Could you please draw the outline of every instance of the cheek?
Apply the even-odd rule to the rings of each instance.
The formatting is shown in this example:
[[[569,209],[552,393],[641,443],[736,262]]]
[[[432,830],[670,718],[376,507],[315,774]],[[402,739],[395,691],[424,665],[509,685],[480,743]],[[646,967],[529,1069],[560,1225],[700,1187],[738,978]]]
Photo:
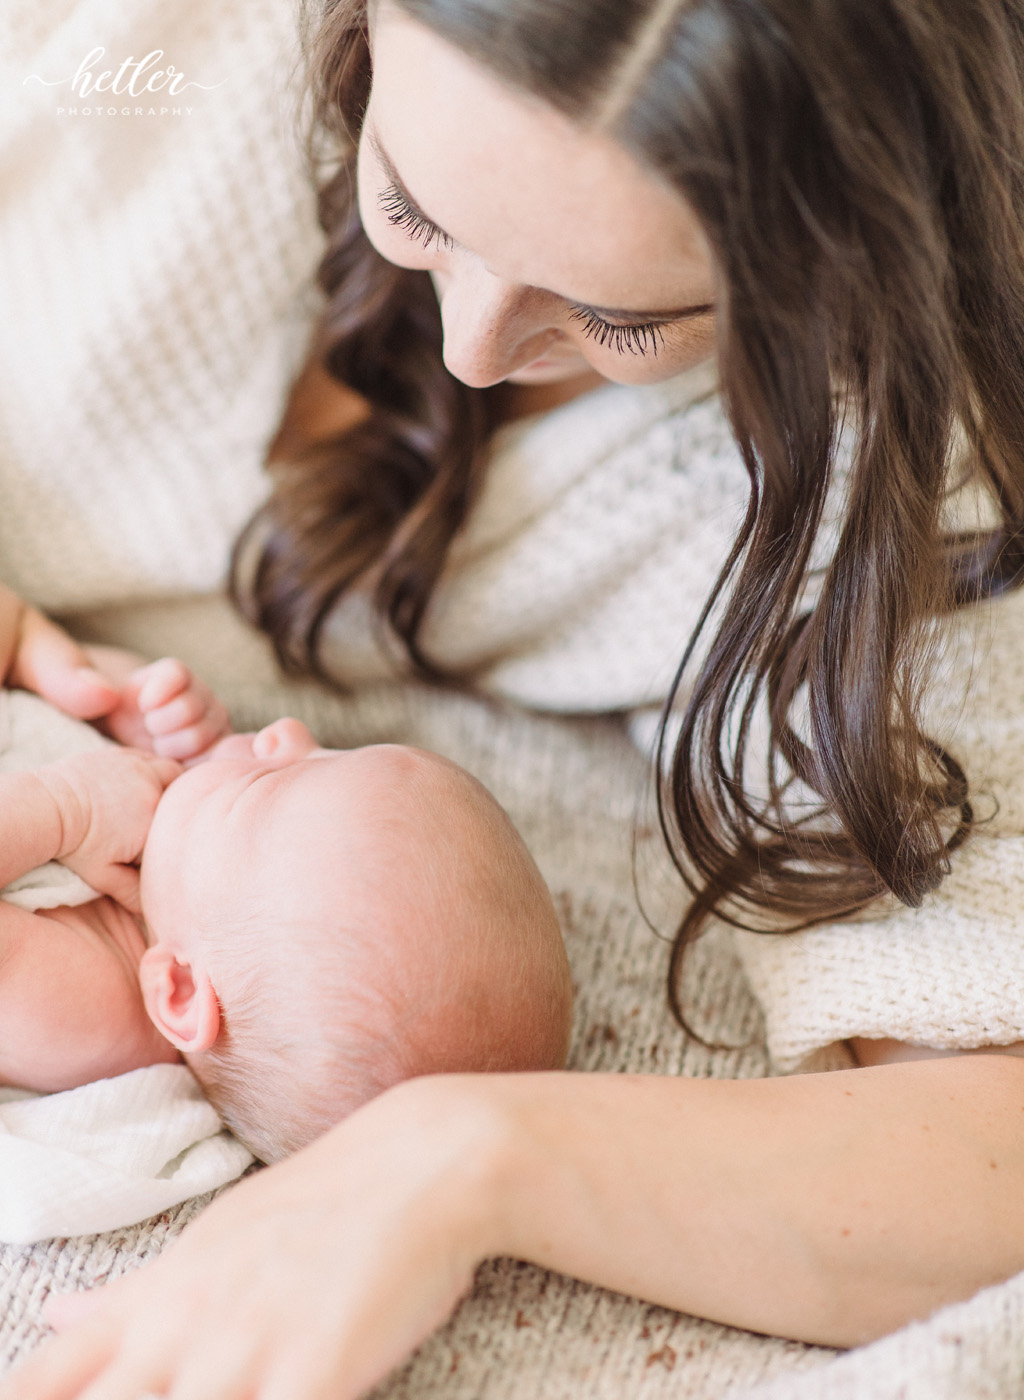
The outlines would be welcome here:
[[[200,762],[206,762],[212,759],[231,758],[251,759],[253,755],[253,741],[255,737],[255,731],[238,734],[233,734],[218,742],[204,755],[200,757]]]
[[[694,367],[714,355],[716,348],[714,317],[708,316],[695,323],[668,330],[656,353],[650,350],[645,354],[624,351],[620,353],[609,346],[603,347],[580,333],[578,343],[590,364],[604,377],[616,383],[639,385],[661,382]]]
[[[707,359],[715,353],[717,348],[717,325],[714,315],[707,315],[695,320],[692,324],[681,329],[675,353],[689,357],[692,363]]]

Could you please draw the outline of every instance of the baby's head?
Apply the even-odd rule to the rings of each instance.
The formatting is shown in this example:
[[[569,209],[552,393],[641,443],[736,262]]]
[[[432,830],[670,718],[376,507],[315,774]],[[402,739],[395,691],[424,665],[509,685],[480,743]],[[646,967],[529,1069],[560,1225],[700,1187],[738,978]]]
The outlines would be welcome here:
[[[143,863],[142,900],[151,944],[139,969],[146,1006],[155,1024],[181,1051],[229,1126],[264,1160],[274,1160],[304,1145],[371,1097],[405,1078],[429,1073],[557,1068],[565,1061],[571,1003],[568,967],[553,906],[540,875],[506,814],[481,785],[447,759],[391,744],[338,752],[321,749],[298,721],[282,720],[253,736],[235,736],[170,786],[154,818]]]

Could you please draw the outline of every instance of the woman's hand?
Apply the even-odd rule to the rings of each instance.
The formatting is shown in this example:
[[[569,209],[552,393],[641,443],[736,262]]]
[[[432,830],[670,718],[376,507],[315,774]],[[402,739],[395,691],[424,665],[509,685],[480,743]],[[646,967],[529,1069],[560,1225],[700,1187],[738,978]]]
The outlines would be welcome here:
[[[486,1109],[459,1088],[466,1080],[450,1077],[409,1081],[374,1100],[303,1152],[242,1182],[212,1205],[156,1264],[99,1291],[52,1300],[46,1314],[64,1332],[0,1384],[0,1400],[137,1400],[146,1393],[191,1400],[355,1400],[405,1357],[446,1318],[470,1286],[477,1262],[488,1252],[489,1171],[496,1135]]]
[[[157,1265],[91,1298],[53,1306],[53,1321],[76,1324],[0,1385],[0,1400],[136,1400],[147,1391],[176,1400],[353,1400],[402,1360],[455,1307],[481,1258],[506,1254],[672,1308],[761,1332],[845,1347],[866,1341],[1024,1269],[1024,1148],[1019,1127],[1024,1100],[1024,1064],[1014,1057],[988,1054],[778,1079],[734,1080],[571,1073],[451,1076],[414,1080],[380,1096],[300,1155],[247,1181],[212,1206]]]

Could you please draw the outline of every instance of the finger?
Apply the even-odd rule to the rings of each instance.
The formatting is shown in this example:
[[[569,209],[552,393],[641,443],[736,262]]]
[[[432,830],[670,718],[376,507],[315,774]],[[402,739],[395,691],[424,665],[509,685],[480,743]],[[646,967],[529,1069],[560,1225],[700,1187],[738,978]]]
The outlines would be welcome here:
[[[84,1321],[95,1314],[107,1300],[107,1290],[98,1287],[66,1293],[51,1293],[43,1308],[43,1313],[46,1321],[56,1332],[64,1331]]]
[[[153,742],[154,751],[161,756],[173,757],[183,762],[197,758],[223,735],[224,727],[216,717],[205,716],[199,723],[165,736],[154,737]]]
[[[101,892],[106,894],[134,914],[141,914],[139,871],[133,867],[125,865],[110,865],[104,873]]]
[[[176,1365],[173,1383],[169,1391],[170,1400],[252,1400],[263,1392],[260,1383],[264,1361],[262,1355],[265,1327],[254,1317],[251,1326],[236,1326],[228,1333],[221,1327],[216,1333],[196,1331],[180,1349],[181,1355]],[[292,1388],[292,1400],[307,1400],[299,1388]]]
[[[333,1345],[313,1359],[305,1355],[285,1356],[265,1380],[259,1394],[260,1400],[328,1400],[356,1400],[370,1388],[357,1383],[332,1353]]]
[[[158,707],[144,712],[146,728],[152,737],[161,737],[197,724],[208,715],[212,698],[190,689]]]
[[[102,1370],[95,1379],[80,1392],[70,1392],[75,1400],[148,1400],[169,1395],[168,1387],[172,1373],[169,1367],[154,1359],[138,1356],[117,1359]]]
[[[34,691],[69,714],[86,719],[97,718],[110,712],[120,701],[120,688],[92,666],[86,653],[68,634],[33,609],[28,609],[23,623],[18,651],[8,678],[11,684]]]
[[[152,1395],[164,1396],[174,1368],[173,1351],[163,1327],[153,1328],[151,1317],[143,1306],[141,1317],[138,1301],[140,1279],[133,1273],[113,1283],[84,1291],[50,1296],[43,1310],[48,1319],[67,1329],[38,1353],[43,1360],[52,1352],[55,1358],[48,1363],[67,1387],[50,1391],[26,1390],[26,1400],[124,1400],[141,1400]],[[0,1382],[1,1400],[8,1399]]]
[[[94,1326],[80,1328],[65,1336],[47,1341],[25,1362],[16,1367],[0,1384],[0,1400],[77,1400],[82,1391],[107,1363],[116,1345],[116,1330],[109,1325],[97,1322]]]
[[[144,713],[160,707],[191,687],[199,686],[189,669],[177,658],[165,657],[135,672],[132,680],[137,684],[137,704]]]
[[[169,1330],[159,1325],[144,1305],[140,1311],[138,1278],[130,1276],[101,1290],[101,1307],[97,1317],[61,1335],[54,1344],[73,1346],[77,1340],[97,1333],[108,1340],[106,1347],[83,1388],[74,1388],[67,1393],[67,1400],[144,1400],[145,1396],[166,1396],[175,1368],[172,1321]]]
[[[151,1378],[152,1367],[118,1365],[102,1375],[95,1383],[74,1397],[74,1400],[168,1400],[170,1393],[158,1382]]]
[[[204,751],[211,746],[218,743],[227,736],[232,735],[232,726],[225,706],[218,701],[214,701],[196,727],[201,731]]]

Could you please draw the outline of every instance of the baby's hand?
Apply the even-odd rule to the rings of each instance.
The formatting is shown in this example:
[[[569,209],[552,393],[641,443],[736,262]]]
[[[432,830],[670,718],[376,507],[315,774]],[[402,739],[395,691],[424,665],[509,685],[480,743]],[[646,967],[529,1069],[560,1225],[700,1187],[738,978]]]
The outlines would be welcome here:
[[[167,785],[182,772],[179,763],[135,750],[110,747],[68,758],[35,771],[55,803],[61,824],[60,860],[100,892],[111,896],[133,912],[140,912],[137,868],[156,807]]]
[[[173,658],[164,658],[133,671],[122,685],[120,703],[103,721],[103,730],[120,743],[153,751],[156,755],[187,763],[201,757],[215,743],[232,732],[225,707],[201,681],[180,661]]]
[[[27,604],[7,588],[0,584],[0,680],[7,685],[35,692],[68,714],[86,720],[95,720],[108,714],[118,703],[119,686],[116,679],[97,666],[89,653],[58,625]]]

